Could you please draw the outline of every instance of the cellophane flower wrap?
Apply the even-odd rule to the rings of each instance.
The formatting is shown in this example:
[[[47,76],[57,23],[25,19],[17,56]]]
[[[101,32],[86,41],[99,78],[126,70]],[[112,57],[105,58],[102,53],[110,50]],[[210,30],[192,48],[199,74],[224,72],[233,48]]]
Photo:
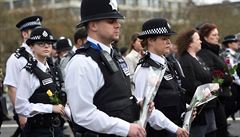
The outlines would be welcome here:
[[[143,106],[140,112],[140,117],[138,121],[135,122],[145,128],[146,127],[147,119],[149,115],[148,116],[149,103],[154,99],[161,82],[166,70],[166,66],[162,66],[164,67],[160,69],[159,68],[155,68],[150,66],[149,68],[150,70],[150,74],[149,74],[147,82],[147,86],[145,88],[145,92],[146,90],[143,101]]]
[[[194,108],[195,108],[201,105],[205,104],[211,100],[217,97],[214,92],[216,92],[219,88],[219,84],[217,83],[210,83],[206,84],[198,86],[192,99],[188,107],[187,108],[187,113],[186,111],[183,124],[183,128],[189,131],[190,131],[191,124],[193,120],[193,112]]]
[[[230,75],[234,75],[232,74],[236,73],[237,67],[237,65],[231,65],[230,60],[230,59],[228,56],[225,60],[225,63],[226,65],[224,69],[224,72]]]

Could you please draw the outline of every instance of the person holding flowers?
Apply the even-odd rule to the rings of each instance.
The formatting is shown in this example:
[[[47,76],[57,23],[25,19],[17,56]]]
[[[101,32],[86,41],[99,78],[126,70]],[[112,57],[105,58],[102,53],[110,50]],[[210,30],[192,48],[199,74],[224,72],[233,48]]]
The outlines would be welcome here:
[[[238,67],[240,62],[240,55],[238,51],[239,47],[239,45],[237,37],[234,35],[226,35],[228,36],[224,37],[224,41],[221,43],[227,48],[220,54],[223,58],[229,70],[229,73],[232,75],[233,79],[233,83],[231,86],[231,96],[227,97],[225,101],[225,109],[227,119],[230,115],[235,120],[234,115],[238,110],[240,107],[240,78],[238,73],[236,72],[240,70],[239,69]]]
[[[63,94],[60,90],[61,86],[58,80],[60,76],[56,72],[54,67],[50,65],[47,61],[47,57],[49,57],[51,53],[53,43],[56,42],[51,33],[49,29],[45,28],[35,28],[32,32],[26,42],[31,49],[34,55],[34,57],[30,59],[25,67],[21,71],[21,75],[19,85],[17,89],[16,104],[15,108],[17,113],[20,115],[27,117],[27,122],[23,129],[24,136],[27,137],[63,137],[62,124],[63,120],[60,116],[65,114],[64,109],[64,104],[67,100],[63,100]]]
[[[214,110],[215,114],[217,129],[217,137],[229,137],[233,136],[227,130],[228,125],[227,123],[226,114],[225,116],[224,100],[230,95],[229,93],[229,89],[233,81],[232,77],[229,73],[229,71],[224,61],[219,55],[220,49],[221,51],[221,46],[219,42],[219,34],[218,29],[216,24],[212,23],[205,23],[200,26],[198,31],[202,42],[201,45],[201,50],[196,54],[200,57],[201,57],[204,62],[211,72],[212,73],[217,70],[220,71],[224,74],[222,78],[223,80],[222,84],[220,86],[221,89],[218,96],[219,101],[217,101],[217,104]]]
[[[146,21],[142,26],[142,33],[138,36],[142,41],[142,45],[146,47],[148,51],[140,61],[135,71],[134,75],[133,80],[135,84],[135,95],[139,100],[143,99],[147,97],[150,91],[146,90],[149,86],[149,82],[151,85],[151,80],[156,81],[152,75],[151,67],[157,71],[164,71],[165,66],[167,70],[163,73],[163,77],[159,87],[155,87],[157,88],[156,95],[153,100],[155,104],[156,110],[153,111],[151,116],[149,116],[148,123],[149,123],[146,128],[147,134],[148,137],[187,137],[190,135],[186,129],[181,128],[183,123],[181,116],[186,108],[185,102],[181,96],[182,92],[181,88],[178,82],[178,76],[174,67],[170,61],[166,59],[165,55],[170,53],[171,44],[170,37],[176,33],[171,30],[170,26],[167,20],[162,18],[153,18]],[[161,123],[159,119],[163,119],[165,122],[164,126],[160,127],[155,123]],[[165,115],[159,115],[161,111]]]
[[[179,34],[176,40],[176,43],[178,51],[179,61],[182,67],[183,71],[185,75],[182,80],[182,85],[186,90],[186,99],[189,104],[192,99],[198,86],[208,83],[211,83],[212,79],[210,70],[209,69],[197,55],[197,52],[201,49],[201,45],[202,41],[201,41],[198,33],[197,30],[193,29],[189,29]],[[215,100],[213,100],[204,105],[200,105],[202,106],[197,107],[197,113],[196,117],[193,121],[190,130],[190,136],[193,137],[215,137],[216,123],[215,121],[214,108],[216,104]],[[205,94],[206,98],[212,93],[208,92]]]

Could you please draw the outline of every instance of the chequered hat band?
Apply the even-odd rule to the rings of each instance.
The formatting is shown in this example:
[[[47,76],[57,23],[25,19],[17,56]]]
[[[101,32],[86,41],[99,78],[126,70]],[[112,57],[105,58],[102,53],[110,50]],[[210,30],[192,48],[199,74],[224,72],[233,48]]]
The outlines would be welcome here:
[[[20,30],[30,26],[40,26],[41,24],[41,22],[39,21],[31,21],[33,22],[28,22],[24,24],[19,28]]]
[[[34,40],[38,40],[47,39],[45,38],[44,38],[40,35],[36,36],[34,36],[29,39]],[[53,36],[51,34],[48,39],[53,40]]]
[[[160,27],[162,28],[157,28],[146,30],[141,33],[141,35],[147,35],[158,34],[156,35],[163,34],[167,34],[168,32],[167,28],[165,27]]]

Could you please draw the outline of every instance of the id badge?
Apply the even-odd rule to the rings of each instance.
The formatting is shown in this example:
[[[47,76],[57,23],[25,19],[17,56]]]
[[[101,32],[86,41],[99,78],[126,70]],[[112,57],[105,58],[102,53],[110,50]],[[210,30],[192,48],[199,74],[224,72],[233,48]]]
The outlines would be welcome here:
[[[168,74],[164,76],[164,79],[168,81],[174,78],[172,76],[171,74]]]
[[[119,64],[125,75],[125,76],[129,76],[130,75],[128,67],[125,61],[123,60],[125,59],[120,59],[122,58],[118,59]]]

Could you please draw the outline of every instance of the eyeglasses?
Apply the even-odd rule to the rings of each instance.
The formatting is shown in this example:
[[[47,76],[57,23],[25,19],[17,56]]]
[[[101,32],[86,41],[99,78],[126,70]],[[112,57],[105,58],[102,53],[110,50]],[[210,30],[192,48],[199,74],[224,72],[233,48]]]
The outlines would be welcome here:
[[[37,43],[33,43],[41,47],[43,47],[47,45],[50,46],[54,45],[53,44],[52,42],[35,42]]]

